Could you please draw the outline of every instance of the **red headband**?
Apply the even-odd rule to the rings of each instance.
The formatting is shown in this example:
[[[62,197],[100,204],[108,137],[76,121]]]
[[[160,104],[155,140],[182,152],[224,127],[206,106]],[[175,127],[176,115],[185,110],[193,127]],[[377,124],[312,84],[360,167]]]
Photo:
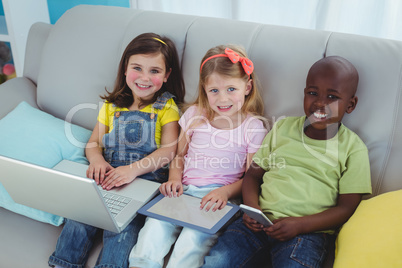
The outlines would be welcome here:
[[[253,62],[249,59],[248,58],[239,56],[239,54],[235,52],[231,49],[230,48],[226,48],[225,50],[225,54],[220,54],[214,55],[205,59],[203,63],[201,64],[200,71],[201,72],[203,66],[208,60],[219,57],[227,57],[234,63],[240,62],[246,74],[248,74],[250,76],[254,69]]]

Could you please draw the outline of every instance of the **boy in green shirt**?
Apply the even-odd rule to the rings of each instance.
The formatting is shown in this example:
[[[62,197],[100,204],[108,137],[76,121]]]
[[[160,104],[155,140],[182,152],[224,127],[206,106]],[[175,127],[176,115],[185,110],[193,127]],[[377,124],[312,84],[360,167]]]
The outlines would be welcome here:
[[[267,135],[258,152],[254,155],[252,163],[243,180],[242,192],[244,204],[261,210],[274,224],[269,227],[264,227],[246,215],[229,226],[205,259],[204,267],[240,267],[255,266],[255,256],[271,253],[271,260],[274,267],[321,267],[325,257],[330,235],[350,218],[360,202],[363,194],[371,193],[370,167],[367,148],[358,136],[340,122],[346,113],[351,113],[355,108],[358,100],[355,95],[358,83],[358,73],[354,66],[343,57],[333,56],[318,60],[309,70],[304,91],[304,105],[305,117],[289,117],[275,123],[272,129]]]

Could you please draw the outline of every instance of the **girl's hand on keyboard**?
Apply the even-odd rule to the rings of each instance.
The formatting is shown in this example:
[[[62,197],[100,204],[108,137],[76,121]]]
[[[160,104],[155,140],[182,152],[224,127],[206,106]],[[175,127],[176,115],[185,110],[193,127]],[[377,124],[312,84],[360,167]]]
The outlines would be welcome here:
[[[114,168],[109,164],[109,163],[105,161],[103,157],[99,159],[90,163],[88,168],[86,172],[86,176],[91,179],[94,179],[95,181],[98,185],[103,183],[105,178],[105,174]]]
[[[105,177],[101,185],[103,189],[107,190],[127,184],[133,181],[136,177],[135,172],[134,174],[135,169],[134,169],[129,165],[125,166],[121,166],[110,170],[105,174]]]

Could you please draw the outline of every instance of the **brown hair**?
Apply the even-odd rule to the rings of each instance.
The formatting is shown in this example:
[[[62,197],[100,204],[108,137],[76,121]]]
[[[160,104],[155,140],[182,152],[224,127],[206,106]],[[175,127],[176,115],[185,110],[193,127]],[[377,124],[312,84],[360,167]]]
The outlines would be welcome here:
[[[133,104],[134,100],[132,91],[127,85],[125,76],[130,56],[138,54],[150,54],[161,53],[164,58],[166,71],[172,70],[166,83],[164,83],[161,89],[155,93],[152,99],[147,101],[141,100],[140,106],[142,107],[150,104],[156,101],[159,96],[166,91],[172,93],[176,98],[175,100],[177,104],[183,103],[185,91],[184,83],[179,62],[177,51],[174,43],[169,38],[160,36],[154,33],[144,33],[134,38],[127,46],[121,58],[113,90],[112,93],[106,90],[108,94],[100,97],[107,101],[115,104],[116,106],[128,108]]]

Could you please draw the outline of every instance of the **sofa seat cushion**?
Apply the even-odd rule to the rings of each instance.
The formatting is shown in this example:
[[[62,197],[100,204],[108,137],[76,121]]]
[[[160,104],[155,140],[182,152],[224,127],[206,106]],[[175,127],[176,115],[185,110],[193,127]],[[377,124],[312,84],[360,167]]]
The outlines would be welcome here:
[[[84,147],[91,134],[90,130],[66,122],[51,115],[34,108],[25,102],[21,102],[16,108],[0,120],[0,154],[9,157],[49,168],[53,167],[59,162],[64,159],[83,163],[87,163],[84,153]],[[19,214],[21,214],[36,220],[52,224],[57,226],[63,223],[63,218],[55,215],[15,203],[4,188],[0,182],[0,206]]]
[[[401,207],[402,201],[402,190],[385,193],[367,200],[363,200],[353,215],[349,220],[341,229],[336,242],[336,247],[334,267],[366,267],[402,267],[402,211]]]

